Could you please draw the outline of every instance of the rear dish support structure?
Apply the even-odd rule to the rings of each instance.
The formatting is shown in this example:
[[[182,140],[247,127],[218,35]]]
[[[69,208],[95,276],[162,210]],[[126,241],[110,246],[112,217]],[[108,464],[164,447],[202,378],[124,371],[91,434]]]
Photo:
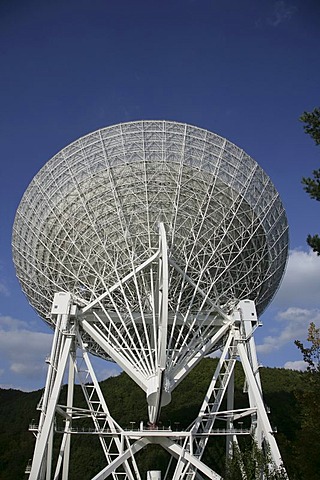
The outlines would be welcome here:
[[[139,478],[134,460],[135,453],[150,443],[157,443],[170,452],[175,462],[175,478],[219,477],[202,463],[202,455],[210,436],[217,435],[217,418],[225,420],[226,451],[230,456],[234,442],[241,434],[235,423],[242,414],[253,418],[250,432],[260,446],[268,442],[275,465],[279,464],[278,452],[272,439],[261,396],[261,389],[252,334],[258,319],[274,296],[283,275],[288,253],[288,227],[285,211],[277,191],[263,169],[240,148],[215,133],[182,123],[159,120],[144,120],[110,126],[88,134],[64,148],[46,163],[30,183],[19,205],[14,222],[12,242],[15,267],[22,288],[35,310],[55,331],[47,382],[42,403],[39,428],[34,428],[37,438],[32,474],[33,479],[56,477],[62,468],[63,479],[67,478],[71,434],[79,417],[91,417],[105,455],[106,467],[96,478],[105,478],[108,471],[115,478]],[[125,433],[110,416],[89,361],[88,352],[107,360],[113,360],[144,390],[147,399],[150,428]],[[224,352],[207,395],[209,404],[203,406],[194,424],[186,432],[160,432],[157,428],[161,408],[167,405],[175,388],[202,358],[220,349]],[[245,371],[250,407],[245,413],[234,410],[233,375],[235,359],[241,359]],[[73,404],[73,383],[79,372],[79,362],[86,365],[92,387],[80,379],[87,408],[78,410]],[[51,468],[56,414],[62,416],[64,421],[60,453],[55,470]],[[69,361],[67,405],[61,406],[58,400],[62,379]],[[227,414],[220,411],[223,396],[227,397]]]
[[[202,462],[202,457],[209,438],[218,435],[225,437],[227,449],[231,438],[234,443],[238,445],[238,438],[243,435],[251,435],[257,444],[268,446],[272,460],[277,467],[281,467],[282,461],[266,411],[262,397],[259,375],[255,359],[255,347],[252,335],[257,323],[253,301],[241,301],[225,323],[227,330],[227,338],[220,359],[197,417],[188,429],[183,431],[161,430],[155,425],[130,431],[122,429],[112,417],[108,409],[80,334],[81,322],[75,313],[76,309],[71,303],[71,295],[63,293],[56,296],[53,307],[57,307],[59,300],[68,298],[70,302],[64,315],[58,313],[52,349],[51,359],[60,358],[55,366],[51,360],[48,371],[48,380],[45,388],[39,425],[30,425],[30,429],[36,433],[36,443],[29,480],[57,480],[62,472],[62,480],[68,480],[68,477],[71,435],[85,434],[98,436],[106,459],[106,467],[95,475],[91,480],[102,480],[107,478],[131,480],[142,480],[135,459],[135,454],[150,444],[158,444],[169,452],[176,464],[173,476],[163,478],[177,480],[192,480],[198,478],[206,478],[217,480],[223,478]],[[243,366],[249,394],[249,407],[241,409],[221,410],[221,404],[232,378],[236,359],[240,360]],[[58,459],[51,477],[52,461],[50,446],[52,441],[51,436],[55,430],[61,433],[58,426],[62,422],[56,418],[64,419],[64,426]],[[72,394],[75,375],[80,383],[87,406],[86,409],[77,407],[73,404]],[[69,358],[68,393],[67,405],[59,404],[59,394]],[[80,418],[90,418],[94,426],[85,431],[74,427]],[[236,425],[240,419],[251,418],[251,427],[244,429]],[[216,419],[225,420],[226,429],[215,429]],[[234,396],[229,388],[228,395]],[[251,314],[249,318],[243,315]]]
[[[259,324],[253,300],[241,300],[227,316],[212,301],[210,315],[205,316],[204,325],[216,326],[215,333],[205,345],[194,344],[185,364],[171,369],[169,361],[170,355],[168,348],[168,284],[169,260],[164,225],[159,225],[159,248],[150,259],[120,280],[116,286],[110,288],[95,301],[83,308],[74,305],[72,295],[62,292],[55,295],[51,313],[55,329],[48,375],[43,399],[39,426],[32,429],[38,431],[35,450],[29,480],[51,479],[52,439],[56,423],[56,416],[62,416],[65,422],[59,454],[53,479],[58,479],[62,468],[62,480],[68,479],[71,434],[79,433],[73,426],[77,419],[87,417],[92,419],[93,425],[90,434],[98,435],[106,460],[106,467],[92,479],[99,480],[111,477],[117,480],[124,478],[130,480],[141,479],[134,455],[149,444],[158,444],[168,451],[176,462],[173,480],[202,478],[219,479],[219,475],[202,462],[202,457],[209,438],[214,435],[225,435],[228,455],[232,454],[231,444],[238,444],[238,436],[246,434],[251,435],[260,447],[267,443],[273,463],[279,468],[282,463],[280,455],[263,402],[253,332]],[[105,317],[114,322],[112,315],[104,309],[97,309],[105,298],[151,265],[156,273],[154,286],[153,319],[156,323],[151,331],[154,336],[154,343],[150,342],[150,350],[144,355],[153,359],[154,369],[149,377],[135,372],[126,351],[114,348],[114,338],[109,338]],[[83,330],[145,390],[149,408],[149,427],[128,432],[122,429],[111,416],[101,391],[89,358]],[[157,423],[162,406],[169,402],[173,390],[201,358],[218,347],[223,347],[220,359],[197,417],[190,427],[185,431],[158,430]],[[248,388],[249,408],[235,411],[233,377],[236,360],[241,360]],[[88,409],[79,409],[73,405],[73,386],[77,374]],[[61,385],[69,359],[69,366],[67,405],[63,406],[58,403]],[[244,430],[234,425],[246,416],[251,418],[251,428]],[[217,419],[224,420],[226,427],[218,432],[214,425]],[[221,411],[222,401],[227,394],[229,410]],[[83,379],[81,363],[85,365],[86,375]],[[176,270],[188,281],[182,270],[176,266]]]

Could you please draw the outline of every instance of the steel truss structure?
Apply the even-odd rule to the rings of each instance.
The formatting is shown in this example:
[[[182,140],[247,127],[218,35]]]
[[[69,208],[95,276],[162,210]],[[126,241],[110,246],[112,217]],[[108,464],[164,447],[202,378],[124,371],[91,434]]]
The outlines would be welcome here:
[[[285,212],[278,194],[268,177],[253,159],[235,145],[213,133],[189,125],[163,121],[141,121],[109,127],[87,135],[65,148],[49,161],[32,180],[19,205],[13,229],[13,254],[19,282],[34,308],[55,331],[49,370],[30,479],[50,478],[52,439],[55,414],[61,414],[66,421],[56,473],[63,469],[63,478],[67,478],[70,438],[75,419],[86,414],[93,420],[95,434],[99,436],[106,459],[106,468],[94,478],[140,478],[133,454],[149,443],[159,443],[177,459],[175,479],[199,477],[220,478],[200,461],[208,438],[215,433],[215,420],[223,417],[226,422],[225,432],[229,453],[238,433],[233,423],[244,415],[253,418],[250,432],[261,446],[266,441],[277,466],[281,461],[264,407],[252,334],[259,316],[271,300],[282,278],[288,251],[288,230]],[[198,417],[187,432],[162,432],[153,430],[125,433],[109,413],[88,357],[88,352],[118,363],[146,393],[150,424],[156,427],[162,407],[170,402],[172,391],[204,356],[220,349],[222,355]],[[233,407],[233,372],[236,359],[241,359],[247,381],[250,407],[244,411],[235,411]],[[88,408],[81,412],[74,407],[72,389],[75,374],[80,374],[78,351],[86,366],[92,387],[80,380]],[[68,359],[69,363],[69,391],[67,405],[58,404],[59,391]],[[227,395],[228,411],[221,412],[221,401]]]
[[[139,430],[125,431],[111,416],[92,367],[86,346],[81,337],[81,328],[87,328],[82,312],[73,304],[71,295],[63,292],[55,295],[52,311],[52,317],[55,321],[55,332],[50,359],[46,386],[40,408],[41,412],[39,425],[31,425],[30,429],[36,433],[36,445],[29,480],[52,479],[68,479],[71,434],[98,435],[106,460],[106,466],[94,476],[92,480],[102,480],[107,478],[141,480],[139,470],[134,455],[149,444],[158,444],[169,452],[176,462],[173,475],[165,478],[174,480],[204,478],[217,480],[223,478],[201,461],[209,437],[213,435],[225,435],[227,456],[231,456],[235,445],[239,445],[238,438],[242,435],[251,435],[259,446],[267,445],[270,450],[272,460],[277,467],[282,466],[281,458],[267,414],[263,400],[254,340],[252,335],[258,323],[254,302],[249,300],[240,301],[232,313],[222,319],[216,337],[224,337],[224,344],[219,362],[213,376],[196,419],[186,431],[158,430],[156,425],[149,427],[140,426]],[[249,404],[247,408],[234,409],[234,369],[237,359],[242,362],[248,389]],[[52,448],[54,431],[58,431],[56,416],[64,419],[60,450],[52,477]],[[76,407],[73,402],[73,390],[76,374],[81,386],[87,407],[83,408]],[[59,404],[59,395],[68,360],[69,364],[67,401],[65,405]],[[93,427],[87,430],[75,427],[78,420],[91,417]],[[234,426],[245,417],[250,417],[250,426],[245,429]],[[227,395],[227,410],[221,410],[222,401]],[[217,420],[224,421],[225,427],[216,429]],[[104,338],[101,342],[105,349],[109,349],[108,340]],[[161,397],[161,384],[158,384],[158,405]],[[161,352],[161,336],[156,349]]]

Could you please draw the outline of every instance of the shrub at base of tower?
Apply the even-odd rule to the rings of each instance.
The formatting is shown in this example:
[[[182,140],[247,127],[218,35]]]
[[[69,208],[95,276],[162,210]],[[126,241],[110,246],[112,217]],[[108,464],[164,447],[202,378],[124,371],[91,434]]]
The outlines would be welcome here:
[[[305,478],[316,479],[314,472],[320,472],[320,458],[319,454],[320,436],[320,405],[319,401],[320,383],[320,328],[316,328],[315,324],[311,323],[309,327],[307,340],[310,345],[306,346],[301,342],[297,340],[294,342],[301,352],[304,360],[307,364],[307,375],[308,379],[304,389],[297,394],[298,401],[300,405],[301,427],[297,452],[297,463],[300,467]]]
[[[244,478],[247,480],[256,480],[259,478],[265,478],[269,480],[287,480],[287,475],[285,469],[282,467],[277,467],[272,461],[271,456],[269,451],[265,451],[259,448],[255,442],[250,442],[240,450],[236,443],[233,444],[233,456],[227,461],[226,470],[226,474],[223,480],[243,480]]]

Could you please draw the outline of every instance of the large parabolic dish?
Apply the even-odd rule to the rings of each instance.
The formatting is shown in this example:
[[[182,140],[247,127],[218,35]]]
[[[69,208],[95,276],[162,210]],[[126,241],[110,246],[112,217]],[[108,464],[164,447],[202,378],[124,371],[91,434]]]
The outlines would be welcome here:
[[[263,312],[277,290],[285,268],[288,246],[288,230],[285,212],[278,194],[270,179],[254,160],[241,149],[221,136],[190,125],[168,121],[137,121],[103,128],[79,139],[62,150],[46,163],[29,185],[17,210],[13,232],[13,253],[18,279],[32,306],[46,322],[51,323],[50,310],[55,292],[70,292],[79,306],[86,306],[101,296],[98,307],[103,310],[102,322],[109,323],[108,332],[117,343],[125,342],[125,349],[136,349],[138,358],[143,350],[152,351],[153,326],[157,323],[155,304],[156,265],[152,263],[141,271],[138,267],[152,257],[159,246],[159,225],[163,224],[166,233],[169,261],[168,305],[169,311],[167,348],[173,351],[195,341],[204,343],[214,333],[215,325],[208,313],[214,304],[227,314],[238,299],[254,299],[259,315]],[[109,358],[91,338],[91,352]],[[130,272],[135,272],[126,282],[120,283]]]

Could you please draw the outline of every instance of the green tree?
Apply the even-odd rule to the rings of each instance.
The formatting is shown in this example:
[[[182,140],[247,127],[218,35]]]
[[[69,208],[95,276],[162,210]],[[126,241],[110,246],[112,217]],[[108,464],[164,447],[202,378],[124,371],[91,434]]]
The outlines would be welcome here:
[[[300,405],[301,429],[297,438],[296,447],[296,456],[297,464],[302,466],[303,478],[307,478],[311,480],[319,478],[320,464],[319,448],[320,442],[320,406],[319,402],[320,380],[320,328],[317,328],[313,322],[309,325],[307,341],[310,343],[306,346],[298,340],[294,342],[301,352],[304,360],[307,364],[307,376],[308,380],[303,390],[296,394]]]
[[[320,408],[318,398],[320,387],[320,329],[316,327],[312,322],[309,327],[307,340],[309,343],[306,347],[301,341],[297,340],[294,342],[301,352],[304,360],[307,364],[308,376],[308,382],[305,389],[297,395],[300,404],[301,430],[297,447],[297,456],[298,462],[304,460],[304,471],[310,479],[316,478],[320,468],[320,462],[318,452],[318,446],[320,443]],[[300,119],[304,124],[304,130],[314,141],[317,146],[320,145],[320,108],[316,108],[311,112],[304,112]],[[305,191],[309,194],[310,198],[320,202],[320,169],[312,171],[312,177],[303,177],[302,182]],[[307,242],[312,249],[320,256],[320,238],[318,234],[312,235],[308,234]]]
[[[287,475],[285,470],[282,466],[277,468],[273,461],[269,451],[264,451],[258,447],[256,443],[252,442],[240,450],[237,444],[234,444],[233,449],[233,457],[227,462],[225,480],[243,480],[244,478],[247,480],[256,480],[260,478],[264,478],[270,480],[287,480]]]
[[[320,145],[320,108],[316,108],[311,112],[304,112],[300,119],[304,124],[304,129],[307,134],[314,140],[316,145]],[[312,172],[313,177],[302,177],[302,184],[304,185],[304,189],[309,195],[313,199],[320,202],[320,168]],[[307,242],[310,247],[320,256],[320,238],[318,234],[312,235],[309,234],[307,238]]]
[[[307,134],[311,136],[314,141],[315,141],[316,145],[320,145],[320,108],[316,108],[311,112],[305,112],[301,115],[300,120],[304,123],[305,123],[304,129]]]
[[[317,377],[320,376],[320,328],[316,328],[315,324],[312,321],[308,329],[308,335],[307,340],[311,345],[308,347],[304,347],[303,343],[298,340],[295,341],[296,346],[298,347],[301,352],[303,356],[304,361],[308,364],[307,368],[309,372],[313,374]]]

